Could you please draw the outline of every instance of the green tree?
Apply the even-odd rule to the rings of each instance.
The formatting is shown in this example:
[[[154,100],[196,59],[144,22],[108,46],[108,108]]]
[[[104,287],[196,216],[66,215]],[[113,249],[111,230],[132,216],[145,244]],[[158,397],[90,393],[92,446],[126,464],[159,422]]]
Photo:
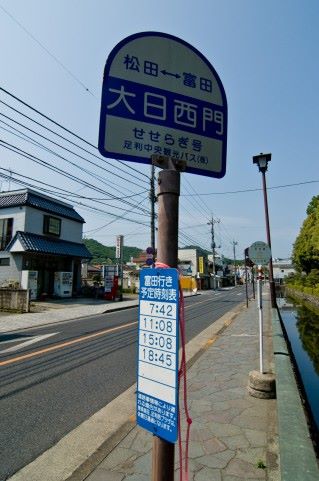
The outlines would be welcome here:
[[[116,251],[115,246],[106,246],[102,244],[94,239],[83,239],[84,243],[92,255],[93,257],[91,261],[92,264],[112,264],[116,262],[115,255]],[[142,250],[139,248],[135,247],[124,246],[123,253],[123,258],[124,262],[128,262],[131,257],[137,257],[141,254]]]
[[[307,216],[302,226],[294,244],[292,258],[293,256],[293,261],[298,271],[305,271],[308,275],[312,269],[319,269],[319,196],[312,197],[312,199],[307,208]]]
[[[307,215],[309,215],[315,212],[318,207],[319,203],[319,195],[317,196],[313,196],[312,199],[309,204],[306,211],[307,213]]]

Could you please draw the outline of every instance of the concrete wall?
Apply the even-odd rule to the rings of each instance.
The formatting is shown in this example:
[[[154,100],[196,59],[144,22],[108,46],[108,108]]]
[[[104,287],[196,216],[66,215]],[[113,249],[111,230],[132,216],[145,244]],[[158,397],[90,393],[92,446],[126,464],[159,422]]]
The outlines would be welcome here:
[[[14,282],[20,282],[21,278],[22,262],[22,255],[18,254],[11,255],[8,251],[0,251],[0,258],[10,258],[10,266],[4,266],[0,265],[0,287],[9,283]]]
[[[310,436],[307,421],[297,385],[290,355],[285,339],[286,335],[283,324],[280,317],[280,313],[276,309],[272,309],[273,353],[274,351],[276,382],[279,445],[281,476],[281,481],[317,481],[319,478],[319,469],[313,445]]]
[[[83,224],[79,222],[56,215],[47,213],[29,206],[27,206],[26,210],[25,231],[28,232],[37,234],[44,235],[43,230],[44,215],[51,215],[54,217],[61,219],[61,234],[59,239],[73,242],[82,243],[82,232]]]
[[[26,312],[29,312],[29,302],[30,304],[29,295],[29,291],[20,289],[0,289],[0,310],[3,311]]]

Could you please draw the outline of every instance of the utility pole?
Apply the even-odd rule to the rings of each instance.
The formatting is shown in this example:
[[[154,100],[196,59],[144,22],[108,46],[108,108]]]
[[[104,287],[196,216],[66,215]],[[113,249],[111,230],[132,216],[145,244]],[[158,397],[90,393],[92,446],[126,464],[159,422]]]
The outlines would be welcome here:
[[[234,239],[232,242],[233,248],[234,265],[234,283],[235,287],[237,284],[237,280],[236,273],[237,275],[236,268],[236,245],[238,245],[238,241],[237,243]]]
[[[215,255],[215,251],[216,245],[214,235],[214,224],[219,223],[220,221],[220,219],[214,219],[212,214],[212,220],[206,224],[211,225],[211,245],[213,257],[213,288],[215,291],[216,287],[216,276],[215,278],[216,271],[215,273],[216,268]]]
[[[152,164],[151,167],[150,188],[150,196],[149,194],[151,205],[151,225],[150,223],[151,231],[151,246],[153,250],[153,254],[155,257],[155,204],[156,200],[155,189],[155,165]]]

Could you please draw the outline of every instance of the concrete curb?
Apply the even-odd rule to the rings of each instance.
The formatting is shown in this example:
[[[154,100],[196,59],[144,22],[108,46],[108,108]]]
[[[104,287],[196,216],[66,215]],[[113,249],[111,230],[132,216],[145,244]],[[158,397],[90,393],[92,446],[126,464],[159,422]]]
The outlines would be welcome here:
[[[76,314],[72,317],[67,316],[63,319],[53,319],[49,322],[42,321],[39,325],[35,322],[26,326],[13,327],[4,325],[1,325],[1,321],[2,323],[4,318],[0,319],[0,333],[5,333],[14,332],[22,330],[39,328],[46,327],[52,325],[56,325],[70,321],[73,321],[81,319],[98,315],[106,314],[118,311],[131,309],[137,307],[139,302],[137,298],[136,300],[126,301],[131,303],[130,305],[121,305],[121,303],[117,304],[113,307],[112,305],[109,309],[104,307],[99,311],[91,313],[90,312],[86,313],[80,312],[82,313],[78,315]],[[197,294],[184,295],[185,298],[201,295],[200,293],[195,293]],[[36,315],[45,315],[45,312],[51,314],[49,310],[42,313],[33,313]],[[27,313],[25,314],[19,314],[20,316],[26,316],[31,313]],[[67,308],[66,311],[70,312],[71,308]],[[23,320],[28,321],[25,317]]]
[[[282,329],[279,315],[276,309],[272,309],[273,343],[275,362],[278,418],[278,426],[280,454],[281,481],[317,481],[319,478],[319,470],[304,411],[301,401],[292,366],[289,353]]]
[[[138,303],[128,306],[122,306],[124,307],[119,306],[115,308],[109,309],[104,310],[100,312],[91,313],[87,314],[83,313],[81,315],[73,317],[68,317],[64,319],[57,320],[55,319],[50,322],[44,322],[40,324],[35,324],[24,327],[17,327],[8,329],[4,329],[3,326],[0,326],[0,333],[9,333],[18,331],[22,330],[42,328],[47,327],[52,325],[53,326],[61,324],[70,321],[81,320],[79,319],[88,318],[94,316],[110,313],[122,310],[125,310],[137,307]]]
[[[135,426],[135,397],[136,383],[127,390],[64,437],[54,446],[50,448],[32,462],[10,477],[8,481],[83,481],[115,447]],[[186,352],[188,360],[187,367],[188,369],[232,322],[241,310],[245,309],[245,304],[241,303],[233,310],[224,315],[199,334],[186,345]]]

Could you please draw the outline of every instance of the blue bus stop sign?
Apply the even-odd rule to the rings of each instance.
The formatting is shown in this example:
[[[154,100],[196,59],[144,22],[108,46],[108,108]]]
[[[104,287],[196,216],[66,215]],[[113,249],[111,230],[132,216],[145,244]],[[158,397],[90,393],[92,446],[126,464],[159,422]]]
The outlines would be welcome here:
[[[150,164],[152,154],[165,156],[186,161],[186,172],[220,178],[225,175],[226,167],[227,127],[227,100],[221,80],[213,67],[203,55],[191,45],[176,37],[167,34],[155,32],[141,32],[125,38],[111,51],[105,66],[102,94],[99,139],[99,150],[102,156]]]

